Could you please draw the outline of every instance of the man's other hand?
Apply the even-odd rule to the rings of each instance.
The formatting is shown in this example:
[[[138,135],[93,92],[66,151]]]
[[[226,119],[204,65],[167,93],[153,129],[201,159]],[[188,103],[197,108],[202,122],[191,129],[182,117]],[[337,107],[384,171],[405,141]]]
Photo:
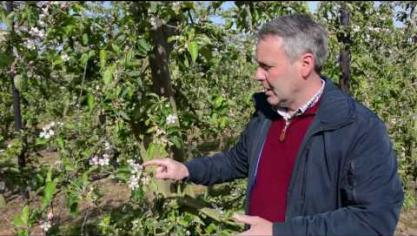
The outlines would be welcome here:
[[[234,215],[234,219],[238,222],[247,224],[250,226],[249,230],[245,231],[238,235],[272,235],[273,229],[273,223],[263,218],[257,216],[241,215]]]
[[[166,158],[164,159],[157,159],[145,162],[143,164],[144,167],[154,166],[158,167],[156,169],[155,176],[157,179],[170,180],[182,180],[190,175],[189,174],[187,167],[183,164],[177,161],[170,159]]]

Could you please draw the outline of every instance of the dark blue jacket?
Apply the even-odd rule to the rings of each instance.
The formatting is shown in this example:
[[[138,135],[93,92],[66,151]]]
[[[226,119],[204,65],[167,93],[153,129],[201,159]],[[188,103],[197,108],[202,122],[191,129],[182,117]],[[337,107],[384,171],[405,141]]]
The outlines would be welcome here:
[[[334,86],[328,79],[326,84],[315,119],[307,132],[299,150],[289,186],[287,199],[286,222],[273,224],[273,235],[285,236],[310,235],[314,236],[325,235],[344,235],[348,236],[375,235],[393,235],[398,219],[404,196],[401,182],[397,172],[397,161],[383,122],[373,113]],[[255,94],[256,113],[247,126],[236,145],[228,151],[217,154],[211,157],[197,158],[186,163],[190,173],[189,180],[199,184],[210,185],[247,177],[248,181],[246,204],[247,210],[252,188],[255,182],[257,169],[263,146],[271,122],[277,115],[267,103],[265,95]]]

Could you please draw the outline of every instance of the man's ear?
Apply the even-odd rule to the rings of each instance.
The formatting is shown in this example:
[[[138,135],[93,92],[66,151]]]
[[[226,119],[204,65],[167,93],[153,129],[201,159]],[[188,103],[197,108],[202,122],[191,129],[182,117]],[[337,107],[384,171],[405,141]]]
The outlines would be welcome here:
[[[300,74],[303,78],[307,78],[313,72],[314,72],[315,63],[315,59],[313,54],[311,53],[305,53],[301,56],[300,61],[301,64],[300,69]]]

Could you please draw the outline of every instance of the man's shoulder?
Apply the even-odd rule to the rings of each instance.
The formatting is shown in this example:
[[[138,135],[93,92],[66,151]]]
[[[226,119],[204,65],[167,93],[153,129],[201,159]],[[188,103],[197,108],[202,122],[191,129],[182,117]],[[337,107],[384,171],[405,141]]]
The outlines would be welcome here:
[[[330,109],[326,109],[326,116],[342,117],[353,120],[360,123],[365,122],[367,123],[371,121],[372,122],[383,123],[383,121],[379,118],[378,114],[362,102],[358,100],[349,94],[345,93],[328,79],[326,77],[326,83],[327,87],[326,92],[327,100],[331,100],[325,104],[330,104],[332,108]]]
[[[356,111],[356,115],[357,119],[359,122],[364,123],[368,125],[373,124],[384,125],[384,121],[380,118],[376,112],[377,111],[373,111],[370,107],[365,105],[361,102],[358,101],[354,99],[355,103]]]

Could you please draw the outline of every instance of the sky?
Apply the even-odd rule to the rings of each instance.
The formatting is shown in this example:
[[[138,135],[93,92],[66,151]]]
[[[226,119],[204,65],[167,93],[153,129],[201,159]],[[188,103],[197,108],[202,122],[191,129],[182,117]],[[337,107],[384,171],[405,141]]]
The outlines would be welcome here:
[[[317,10],[319,1],[308,1],[307,4],[309,8],[312,12],[316,12]],[[221,17],[215,16],[217,17],[211,17],[211,20],[215,23],[219,24],[223,24],[224,22],[224,21]],[[228,1],[224,3],[223,2],[222,7],[224,9],[228,9],[233,6],[234,3],[232,1]],[[400,27],[404,26],[403,25],[401,22],[397,21],[394,22],[395,26]],[[104,1],[104,6],[106,7],[110,7],[111,5],[112,4],[108,1]],[[4,24],[0,22],[0,30],[5,30],[6,28],[5,24]]]

